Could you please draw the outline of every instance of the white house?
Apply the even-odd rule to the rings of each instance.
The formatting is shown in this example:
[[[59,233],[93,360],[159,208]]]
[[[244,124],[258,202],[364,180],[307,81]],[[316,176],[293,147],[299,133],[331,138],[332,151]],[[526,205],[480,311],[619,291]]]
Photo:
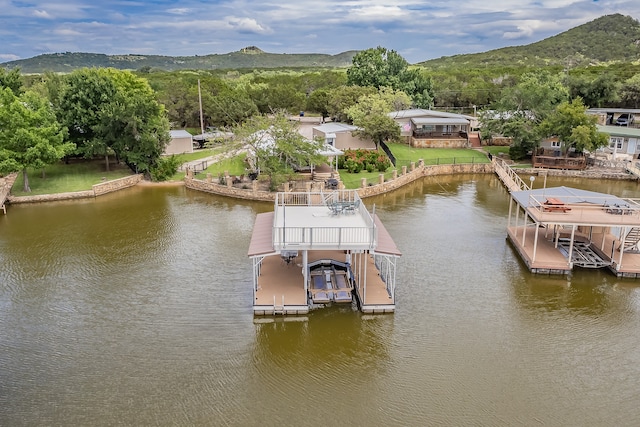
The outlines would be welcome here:
[[[422,109],[410,109],[392,112],[387,114],[397,122],[401,129],[401,138],[410,145],[416,147],[451,148],[465,148],[470,145],[468,132],[475,126],[476,119],[472,116]]]
[[[327,144],[340,150],[357,149],[376,149],[376,145],[371,139],[365,139],[352,135],[354,131],[358,130],[358,127],[345,123],[334,122],[313,126],[312,133],[314,139],[318,138],[322,140]]]
[[[608,126],[596,125],[599,132],[604,133],[609,135],[609,145],[599,150],[600,151],[611,155],[613,160],[620,160],[637,158],[640,153],[640,129],[622,126]]]

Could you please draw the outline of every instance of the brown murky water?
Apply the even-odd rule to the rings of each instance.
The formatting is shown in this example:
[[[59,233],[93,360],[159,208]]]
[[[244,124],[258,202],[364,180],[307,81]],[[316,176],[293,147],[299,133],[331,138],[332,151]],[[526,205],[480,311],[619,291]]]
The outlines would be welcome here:
[[[139,187],[94,200],[11,207],[0,220],[0,426],[69,425],[473,425],[637,425],[640,421],[639,390],[640,366],[640,282],[618,279],[605,271],[577,271],[569,278],[530,276],[506,240],[507,193],[494,176],[432,177],[386,196],[365,201],[376,210],[404,254],[398,272],[397,311],[394,315],[366,316],[344,307],[314,311],[303,321],[255,322],[251,312],[251,267],[246,254],[255,214],[271,210],[271,205],[236,201],[176,188]],[[547,186],[563,184],[627,196],[639,195],[637,183],[549,180]]]

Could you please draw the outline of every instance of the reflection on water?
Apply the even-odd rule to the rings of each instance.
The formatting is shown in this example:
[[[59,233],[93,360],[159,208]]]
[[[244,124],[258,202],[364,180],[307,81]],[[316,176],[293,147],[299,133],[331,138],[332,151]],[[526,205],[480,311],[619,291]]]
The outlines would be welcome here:
[[[640,416],[636,403],[640,356],[636,349],[640,333],[640,284],[602,271],[577,270],[568,277],[531,276],[505,238],[509,196],[497,179],[489,174],[426,178],[393,193],[364,200],[370,210],[374,207],[403,253],[398,269],[397,310],[394,315],[366,316],[346,306],[311,312],[304,321],[255,322],[251,312],[251,267],[246,253],[256,213],[270,211],[271,204],[231,200],[177,187],[140,187],[88,201],[10,207],[7,215],[0,216],[0,407],[0,425],[338,425],[632,425]],[[551,181],[547,185],[567,185],[628,196],[636,193],[636,183]]]

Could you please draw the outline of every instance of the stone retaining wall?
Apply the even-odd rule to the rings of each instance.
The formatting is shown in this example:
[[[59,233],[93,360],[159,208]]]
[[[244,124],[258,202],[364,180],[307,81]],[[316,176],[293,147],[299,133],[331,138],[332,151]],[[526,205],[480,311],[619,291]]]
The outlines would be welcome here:
[[[456,174],[493,173],[491,163],[471,164],[459,164],[426,166],[420,161],[417,166],[411,165],[408,172],[405,166],[399,174],[396,170],[391,180],[385,181],[384,175],[380,174],[377,184],[370,185],[364,178],[360,187],[356,190],[361,198],[371,197],[393,191],[407,184],[426,176]],[[257,182],[253,180],[251,189],[243,189],[232,187],[228,180],[226,185],[217,183],[209,177],[205,180],[194,179],[192,174],[187,173],[185,180],[185,186],[191,189],[219,195],[251,200],[270,201],[275,201],[275,192],[257,190]],[[323,182],[308,182],[306,191],[320,191],[325,187]],[[290,191],[286,183],[283,191]]]
[[[98,184],[92,186],[92,190],[81,191],[29,196],[9,196],[7,200],[11,204],[44,202],[70,200],[76,199],[91,198],[133,186],[140,182],[143,177],[142,173]]]

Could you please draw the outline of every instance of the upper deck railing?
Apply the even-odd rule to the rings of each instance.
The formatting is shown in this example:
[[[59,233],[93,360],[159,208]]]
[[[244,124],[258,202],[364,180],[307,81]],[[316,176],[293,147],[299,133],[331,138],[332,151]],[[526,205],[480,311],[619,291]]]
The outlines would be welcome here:
[[[377,246],[377,230],[373,218],[362,202],[357,192],[352,190],[336,190],[328,192],[295,192],[277,193],[275,200],[275,211],[273,227],[273,247],[278,250],[298,248],[303,249],[371,249]],[[305,226],[288,226],[286,215],[286,207],[305,207],[326,209],[327,215],[356,215],[363,220],[363,226],[328,226],[321,221],[316,220],[313,214],[314,210],[310,210],[309,225]],[[282,214],[282,218],[277,217]]]

